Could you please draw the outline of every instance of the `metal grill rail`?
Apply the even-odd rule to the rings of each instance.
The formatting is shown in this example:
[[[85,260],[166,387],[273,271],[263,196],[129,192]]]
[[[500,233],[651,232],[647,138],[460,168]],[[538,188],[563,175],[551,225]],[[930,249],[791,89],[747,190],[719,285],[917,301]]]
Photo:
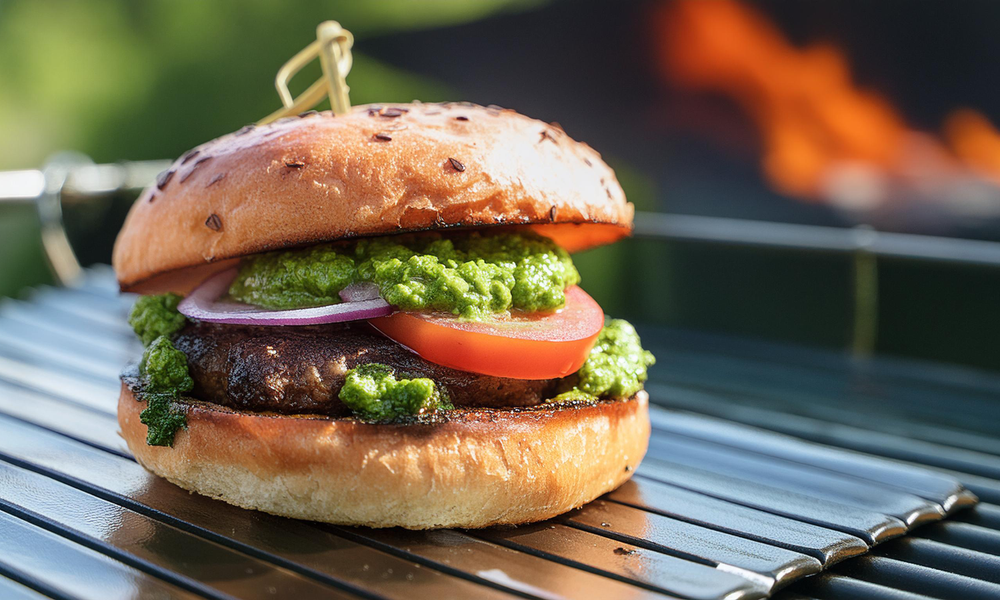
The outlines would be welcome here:
[[[858,365],[829,353],[669,331],[645,330],[644,341],[661,360],[648,385],[654,403],[652,447],[632,482],[591,504],[551,522],[511,529],[420,532],[342,528],[272,517],[190,494],[147,473],[133,461],[118,434],[114,411],[118,393],[117,370],[139,350],[122,318],[128,300],[116,297],[109,270],[95,269],[75,289],[37,289],[27,300],[0,301],[0,598],[274,598],[448,598],[452,597],[753,599],[776,593],[780,598],[1000,598],[1000,376],[948,367],[878,359]]]

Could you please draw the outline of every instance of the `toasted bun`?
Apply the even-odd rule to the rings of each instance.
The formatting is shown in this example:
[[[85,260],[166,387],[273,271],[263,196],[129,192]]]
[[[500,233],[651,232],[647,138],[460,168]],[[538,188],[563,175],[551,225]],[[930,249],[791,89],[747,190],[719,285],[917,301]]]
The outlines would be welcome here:
[[[284,119],[265,126],[248,127],[198,147],[176,161],[134,204],[118,237],[112,260],[122,289],[141,292],[182,291],[191,284],[182,276],[200,265],[203,278],[206,265],[259,252],[340,239],[433,229],[511,225],[536,227],[571,252],[614,241],[630,233],[634,214],[613,172],[589,146],[571,139],[559,128],[508,110],[465,104],[411,104],[382,107],[360,106],[344,117],[325,112]]]
[[[123,384],[118,411],[121,432],[136,459],[147,468],[181,487],[243,507],[283,516],[348,525],[421,529],[450,527],[477,528],[500,524],[518,524],[547,519],[582,505],[626,482],[646,452],[650,428],[645,391],[628,400],[576,406],[555,406],[532,409],[454,411],[445,422],[406,425],[370,424],[341,419],[277,416],[238,412],[202,402],[186,403],[188,428],[178,432],[173,447],[147,446],[139,415],[145,405]]]

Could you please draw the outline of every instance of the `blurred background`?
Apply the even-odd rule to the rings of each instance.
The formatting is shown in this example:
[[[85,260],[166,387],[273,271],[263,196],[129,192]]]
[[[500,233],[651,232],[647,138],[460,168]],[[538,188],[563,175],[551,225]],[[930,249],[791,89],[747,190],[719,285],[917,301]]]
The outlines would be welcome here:
[[[604,0],[381,0],[373,2],[155,1],[97,0],[86,2],[0,0],[0,171],[41,168],[58,151],[77,151],[98,163],[169,158],[266,115],[279,106],[272,81],[279,66],[313,39],[318,22],[335,18],[356,35],[350,79],[352,103],[461,100],[505,106],[546,121],[558,121],[569,134],[594,146],[614,168],[639,214],[636,239],[576,256],[586,286],[608,312],[648,324],[836,348],[862,356],[875,352],[1000,369],[1000,258],[1000,35],[1000,4],[982,1]],[[0,297],[53,281],[42,247],[38,211],[32,202],[0,200]],[[132,196],[110,194],[85,198],[65,197],[63,210],[70,241],[83,264],[105,263]],[[303,88],[320,73],[315,64],[295,80]]]

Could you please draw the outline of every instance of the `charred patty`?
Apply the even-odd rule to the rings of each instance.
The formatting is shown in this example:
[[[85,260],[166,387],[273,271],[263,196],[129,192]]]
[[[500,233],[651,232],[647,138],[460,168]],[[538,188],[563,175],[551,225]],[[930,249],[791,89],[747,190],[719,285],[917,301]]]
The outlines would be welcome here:
[[[512,407],[536,405],[553,395],[559,380],[524,380],[495,377],[459,371],[428,362],[361,322],[307,327],[260,327],[222,326],[201,322],[188,324],[177,336],[173,344],[187,356],[190,373],[195,382],[193,395],[200,399],[242,410],[275,412],[287,414],[319,414],[345,416],[351,413],[337,397],[348,370],[365,363],[382,363],[395,368],[400,378],[426,377],[433,380],[455,406],[482,407]]]

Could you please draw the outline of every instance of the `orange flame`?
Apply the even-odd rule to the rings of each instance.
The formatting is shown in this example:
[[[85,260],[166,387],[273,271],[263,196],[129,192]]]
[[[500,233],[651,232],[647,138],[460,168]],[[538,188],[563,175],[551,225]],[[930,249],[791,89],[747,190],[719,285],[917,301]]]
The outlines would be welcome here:
[[[819,199],[824,180],[834,166],[861,164],[897,175],[913,172],[906,163],[915,153],[907,146],[918,142],[920,155],[941,157],[936,173],[951,172],[958,161],[1000,182],[1000,135],[984,116],[970,110],[957,111],[946,120],[945,132],[951,152],[940,142],[932,140],[928,149],[925,137],[911,129],[896,109],[881,95],[855,86],[845,53],[828,44],[816,43],[801,49],[793,46],[763,14],[734,0],[676,0],[656,12],[660,67],[671,82],[692,90],[717,92],[734,99],[753,120],[761,133],[763,148],[762,170],[775,188],[785,193],[813,200]]]
[[[984,115],[969,109],[959,109],[952,112],[944,122],[944,135],[949,145],[960,160],[974,170],[1000,185],[1000,133]]]

